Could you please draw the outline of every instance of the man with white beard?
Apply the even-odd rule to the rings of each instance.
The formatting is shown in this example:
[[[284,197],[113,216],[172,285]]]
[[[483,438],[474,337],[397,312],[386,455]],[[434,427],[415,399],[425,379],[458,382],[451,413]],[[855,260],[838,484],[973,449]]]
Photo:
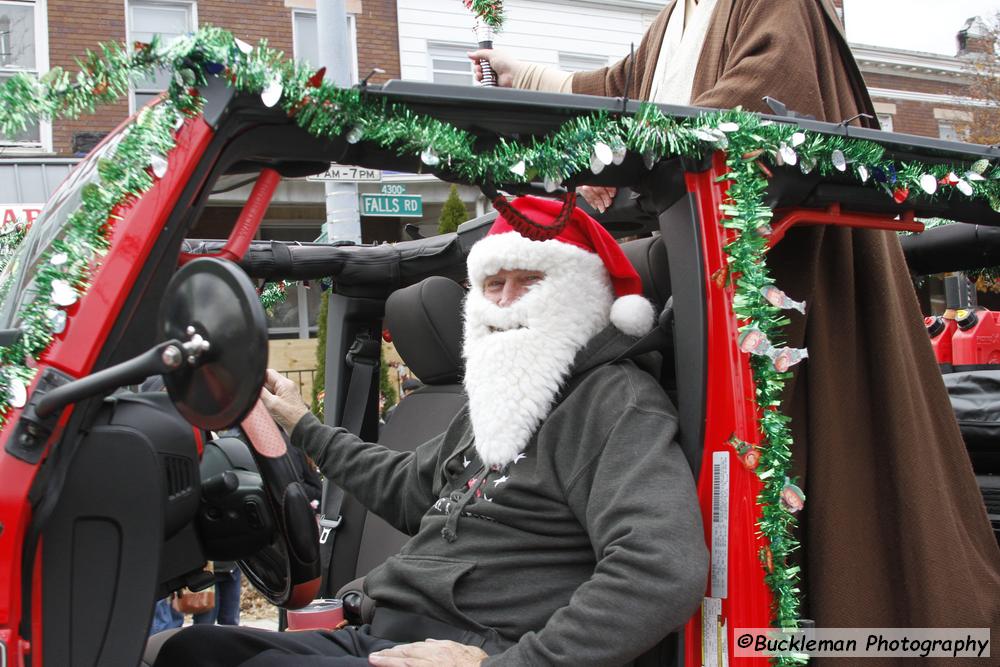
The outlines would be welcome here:
[[[498,202],[501,214],[485,239],[474,245],[467,260],[471,287],[465,305],[465,386],[470,401],[444,434],[406,454],[364,442],[342,429],[325,426],[308,413],[293,383],[270,370],[262,398],[274,417],[329,477],[390,523],[413,537],[398,554],[366,576],[365,592],[377,602],[372,625],[332,632],[264,633],[238,629],[198,627],[183,631],[166,642],[155,665],[357,665],[364,656],[371,665],[563,665],[604,667],[629,663],[686,622],[699,606],[705,589],[708,561],[693,476],[675,440],[677,415],[656,380],[621,355],[655,323],[652,306],[642,297],[640,279],[614,240],[594,219],[575,209],[568,216],[555,201],[523,196],[511,204]]]

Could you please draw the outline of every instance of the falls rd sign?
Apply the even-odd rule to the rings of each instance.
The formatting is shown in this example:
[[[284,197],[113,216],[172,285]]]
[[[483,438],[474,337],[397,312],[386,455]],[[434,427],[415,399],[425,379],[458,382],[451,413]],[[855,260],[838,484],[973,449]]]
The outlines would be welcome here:
[[[361,215],[368,217],[389,217],[422,218],[423,212],[422,195],[390,194],[361,194]]]

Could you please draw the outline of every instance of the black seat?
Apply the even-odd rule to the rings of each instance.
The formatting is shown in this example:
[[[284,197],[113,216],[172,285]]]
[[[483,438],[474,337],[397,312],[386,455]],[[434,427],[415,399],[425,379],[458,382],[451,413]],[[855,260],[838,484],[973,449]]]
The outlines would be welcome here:
[[[461,382],[462,303],[465,292],[456,282],[443,277],[431,277],[421,282],[397,291],[386,302],[385,324],[402,359],[424,385],[401,400],[380,432],[378,443],[398,451],[410,451],[443,432],[465,403]],[[333,549],[331,573],[326,590],[335,592],[365,574],[397,552],[408,538],[377,516],[368,512],[352,497],[346,496],[342,508],[344,523]]]
[[[638,273],[642,283],[644,295],[653,303],[657,314],[661,311],[672,294],[668,266],[667,252],[661,237],[656,236],[630,241],[622,244],[621,248]]]
[[[623,251],[638,273],[642,282],[644,296],[652,302],[657,313],[661,312],[666,306],[672,294],[669,274],[667,253],[661,236],[655,236],[627,242],[621,245]],[[635,660],[632,667],[672,667],[682,663],[681,652],[681,632],[675,632],[665,638],[655,647]],[[676,382],[674,373],[673,350],[661,350],[663,358],[662,366],[656,374],[671,398],[676,403]],[[701,452],[684,452],[691,464]]]

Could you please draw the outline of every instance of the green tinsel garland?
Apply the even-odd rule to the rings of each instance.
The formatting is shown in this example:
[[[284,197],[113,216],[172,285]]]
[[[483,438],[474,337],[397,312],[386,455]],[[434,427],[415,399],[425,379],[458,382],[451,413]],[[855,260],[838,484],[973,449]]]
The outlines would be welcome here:
[[[0,233],[0,271],[1,273],[15,253],[26,233],[26,225],[19,223],[5,233]]]
[[[259,295],[261,303],[266,312],[270,312],[274,306],[285,301],[287,297],[287,289],[294,284],[284,280],[275,282],[268,283],[264,286]]]
[[[88,53],[75,77],[56,69],[37,80],[25,74],[15,75],[0,88],[0,132],[14,133],[40,118],[71,117],[124,95],[131,79],[161,67],[174,72],[165,102],[141,112],[125,131],[113,153],[99,163],[99,180],[84,187],[82,207],[71,217],[64,238],[56,241],[43,257],[32,300],[21,308],[22,341],[1,350],[0,411],[6,413],[18,383],[28,384],[35,373],[25,360],[36,359],[50,342],[59,317],[53,301],[53,283],[60,279],[78,294],[85,291],[91,264],[105,250],[114,207],[125,205],[150,187],[158,158],[162,166],[173,143],[173,131],[182,114],[196,114],[201,102],[196,89],[211,76],[223,76],[234,88],[280,104],[297,123],[319,139],[346,136],[351,143],[365,141],[401,154],[420,155],[423,163],[461,181],[502,183],[542,180],[554,186],[579,174],[598,170],[632,150],[651,166],[660,160],[680,156],[698,157],[716,150],[727,150],[729,192],[722,209],[726,225],[739,232],[726,249],[736,286],[734,310],[743,330],[755,328],[777,345],[788,319],[762,297],[762,288],[771,284],[766,265],[766,238],[772,213],[764,200],[769,164],[828,174],[846,173],[902,202],[916,192],[926,197],[981,198],[1000,211],[1000,167],[981,161],[971,165],[892,163],[878,143],[808,133],[740,110],[707,114],[681,122],[665,116],[654,106],[646,104],[634,118],[598,114],[573,119],[547,137],[526,142],[503,139],[492,149],[478,153],[473,135],[439,120],[416,114],[404,106],[367,98],[355,89],[338,89],[261,43],[253,48],[219,29],[208,27],[163,47],[159,44],[103,45],[99,54]],[[762,480],[760,533],[768,541],[760,549],[766,580],[774,593],[776,625],[794,628],[799,614],[798,568],[788,565],[788,557],[798,546],[792,535],[796,517],[780,502],[790,472],[791,440],[788,418],[780,412],[781,393],[788,375],[778,371],[767,357],[751,357],[763,441],[756,472]],[[280,288],[270,285],[261,299],[277,298]],[[777,664],[799,664],[799,659],[782,657]]]

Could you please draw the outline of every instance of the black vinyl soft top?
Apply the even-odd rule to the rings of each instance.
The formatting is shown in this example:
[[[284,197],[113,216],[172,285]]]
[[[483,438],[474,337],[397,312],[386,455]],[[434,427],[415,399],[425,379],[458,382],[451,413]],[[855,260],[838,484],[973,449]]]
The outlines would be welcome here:
[[[490,133],[508,135],[542,135],[553,132],[573,117],[600,112],[629,115],[637,114],[641,105],[638,101],[584,95],[436,84],[412,81],[393,80],[383,84],[366,88],[368,95],[407,105],[416,112],[447,121],[456,126],[477,133]],[[793,115],[762,115],[775,122],[794,124],[805,130],[822,134],[875,141],[886,147],[888,157],[901,161],[918,160],[930,163],[945,162],[970,163],[982,158],[1000,159],[1000,148],[949,141],[927,137],[886,132],[836,123],[822,122]],[[718,109],[671,105],[657,105],[664,114],[677,118],[693,118]]]

